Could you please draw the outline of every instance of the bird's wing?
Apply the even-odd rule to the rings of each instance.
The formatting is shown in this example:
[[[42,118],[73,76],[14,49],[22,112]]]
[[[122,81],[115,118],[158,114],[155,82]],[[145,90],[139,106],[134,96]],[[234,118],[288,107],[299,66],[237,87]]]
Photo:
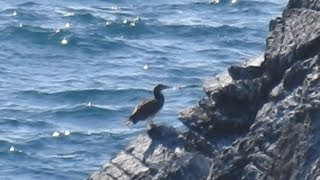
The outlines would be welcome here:
[[[132,114],[136,114],[139,110],[139,112],[142,111],[140,112],[144,111],[142,112],[149,111],[150,113],[151,108],[152,108],[157,104],[155,99],[148,99],[150,100],[145,100],[136,106],[133,112],[132,113]]]
[[[161,108],[160,104],[154,99],[150,99],[152,100],[148,100],[144,101],[137,106],[130,117],[131,120],[133,121],[144,120],[149,117],[155,115]]]
[[[159,108],[157,108],[158,104],[156,100],[155,99],[151,99],[149,100],[145,100],[136,106],[129,118],[125,121],[124,120],[124,125],[128,126],[134,124],[140,120],[144,120],[144,119],[148,118],[148,116],[153,114],[157,113],[157,112]]]

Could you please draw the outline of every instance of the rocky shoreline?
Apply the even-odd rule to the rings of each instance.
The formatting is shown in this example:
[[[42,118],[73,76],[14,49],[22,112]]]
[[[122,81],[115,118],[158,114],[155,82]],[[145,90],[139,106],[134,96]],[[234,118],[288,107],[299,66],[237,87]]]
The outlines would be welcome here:
[[[162,126],[154,127],[145,134],[138,137],[129,144],[127,148],[118,154],[98,171],[92,174],[88,179],[93,180],[126,179],[139,179],[206,180],[251,179],[311,179],[309,180],[320,179],[320,57],[320,0],[290,0],[281,18],[276,18],[270,22],[270,32],[266,42],[267,46],[265,56],[240,65],[230,67],[227,72],[219,75],[206,83],[204,87],[207,97],[200,100],[198,106],[190,108],[181,113],[179,119],[190,131],[182,133],[171,127]]]

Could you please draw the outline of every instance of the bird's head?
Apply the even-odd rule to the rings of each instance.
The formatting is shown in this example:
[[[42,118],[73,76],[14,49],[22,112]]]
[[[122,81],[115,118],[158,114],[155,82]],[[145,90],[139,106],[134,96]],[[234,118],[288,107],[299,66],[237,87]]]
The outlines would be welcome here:
[[[159,84],[154,87],[154,91],[158,91],[159,92],[165,89],[171,88],[170,87],[165,85]]]

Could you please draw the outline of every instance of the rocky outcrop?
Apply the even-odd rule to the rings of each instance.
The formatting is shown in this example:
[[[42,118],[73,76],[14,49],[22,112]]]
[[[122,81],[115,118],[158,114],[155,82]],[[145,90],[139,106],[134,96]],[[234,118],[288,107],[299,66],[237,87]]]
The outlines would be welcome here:
[[[121,152],[107,164],[102,169],[102,170],[91,175],[90,180],[103,180],[122,179],[126,180],[133,179],[153,179],[158,180],[162,179],[175,180],[183,180],[204,179],[208,174],[211,163],[207,158],[199,153],[191,153],[184,150],[184,140],[182,135],[178,134],[174,128],[163,126],[153,126],[147,133],[146,135],[140,135],[138,138],[131,142],[125,150]]]
[[[93,174],[89,179],[95,180],[108,179],[196,179],[218,180],[239,179],[299,179],[320,179],[320,45],[320,0],[290,0],[281,18],[270,21],[270,33],[266,40],[267,48],[264,56],[237,66],[232,66],[224,73],[205,83],[204,87],[207,97],[200,100],[198,106],[190,108],[181,113],[179,118],[190,131],[183,133],[169,127],[161,126],[150,129],[147,135],[141,135],[128,146],[126,150],[120,153],[107,164],[100,171]]]
[[[284,12],[282,18],[278,18],[270,23],[271,32],[267,39],[267,49],[261,65],[236,66],[229,68],[228,73],[211,81],[204,87],[209,100],[200,101],[199,106],[187,111],[182,114],[182,121],[192,130],[198,133],[204,133],[207,139],[213,139],[218,135],[228,136],[243,130],[242,135],[238,136],[226,146],[213,155],[212,166],[208,178],[209,179],[315,179],[319,176],[320,144],[319,138],[320,96],[320,61],[319,57],[320,49],[320,14],[319,9],[320,1],[290,1],[288,7]]]

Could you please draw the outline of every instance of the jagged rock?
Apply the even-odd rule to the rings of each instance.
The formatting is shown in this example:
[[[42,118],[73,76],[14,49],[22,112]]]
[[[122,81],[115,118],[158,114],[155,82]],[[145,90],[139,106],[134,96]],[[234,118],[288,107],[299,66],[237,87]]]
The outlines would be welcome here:
[[[320,48],[320,25],[319,12],[311,10],[303,9],[289,9],[284,12],[281,22],[276,24],[276,26],[269,36],[267,40],[267,47],[265,55],[265,62],[261,65],[266,68],[266,75],[269,76],[270,83],[275,83],[282,78],[284,72],[294,64],[295,62],[313,57],[319,52]]]
[[[311,71],[302,83],[291,92],[286,92],[285,98],[267,103],[258,112],[254,123],[251,127],[249,132],[244,138],[240,138],[236,143],[231,146],[233,150],[226,153],[221,153],[213,158],[215,163],[212,168],[212,173],[209,179],[234,179],[234,177],[240,177],[236,179],[314,179],[306,177],[316,177],[318,174],[310,174],[315,162],[318,162],[320,158],[319,154],[320,138],[318,133],[320,126],[318,121],[320,116],[319,108],[320,106],[320,79],[319,70],[320,60],[317,55],[318,66],[311,67]],[[305,63],[308,67],[313,59],[308,59]]]
[[[240,65],[235,65],[230,67],[228,70],[229,75],[231,76],[233,80],[246,79],[254,79],[261,76],[263,72],[263,70],[261,66],[262,61],[263,63],[264,57],[261,56],[261,57],[256,58],[244,63]]]
[[[290,0],[287,7],[282,16],[271,21],[269,27],[270,33],[266,40],[267,44],[265,55],[254,61],[250,61],[241,65],[229,67],[228,72],[221,74],[204,84],[204,90],[208,97],[200,99],[198,106],[189,108],[180,114],[179,120],[190,129],[186,133],[178,132],[173,128],[162,126],[156,126],[149,130],[146,135],[142,135],[130,143],[127,148],[116,156],[99,171],[90,176],[90,180],[119,179],[184,179],[196,180],[200,179],[215,180],[249,180],[264,179],[297,180],[304,179],[309,180],[320,179],[320,45],[320,0]]]
[[[264,59],[259,57],[259,65],[253,65],[246,63],[243,65],[230,67],[227,74],[220,75],[207,83],[204,87],[209,100],[202,100],[198,107],[192,108],[180,114],[180,120],[191,130],[195,131],[209,137],[213,137],[222,133],[227,133],[248,132],[250,127],[255,120],[255,117],[258,111],[270,98],[270,96],[280,98],[285,95],[284,91],[289,91],[303,81],[310,68],[308,67],[303,68],[302,61],[315,56],[320,50],[320,20],[318,11],[306,9],[286,9],[282,18],[277,18],[277,20],[272,22],[272,31],[267,39],[267,48]],[[313,1],[315,5],[319,1]],[[304,0],[302,4],[307,4]]]
[[[206,136],[214,136],[218,134],[222,134],[232,132],[236,133],[241,132],[247,132],[251,124],[253,123],[256,112],[264,100],[263,98],[267,92],[263,78],[247,79],[248,75],[243,75],[244,79],[235,80],[230,76],[224,74],[210,81],[210,85],[206,85],[205,89],[209,99],[200,101],[199,106],[194,108],[190,108],[183,112],[181,114],[179,118],[186,126],[193,130]],[[248,73],[251,73],[251,66],[238,67],[244,71],[248,70]]]
[[[256,114],[252,124],[246,135],[238,137],[233,143],[225,147],[213,156],[213,163],[207,179],[303,179],[315,179],[319,178],[320,141],[319,134],[320,125],[318,121],[320,116],[320,60],[318,54],[320,54],[320,12],[308,9],[286,9],[282,18],[272,25],[272,31],[267,40],[267,48],[264,61],[261,68],[264,72],[261,73],[261,77],[255,76],[253,78],[259,79],[265,90],[259,91],[252,96],[259,99],[262,106],[251,112]],[[312,7],[313,10],[320,1],[314,1],[312,5],[305,1],[300,0],[300,5],[305,8]],[[289,8],[292,8],[294,3],[299,1],[290,1]],[[247,79],[248,76],[244,76],[240,79]],[[228,117],[228,114],[221,115]],[[249,106],[253,103],[249,101]],[[252,71],[249,69],[248,74]]]
[[[93,174],[88,178],[91,180],[102,180],[121,179],[125,180],[138,179],[150,179],[159,180],[163,179],[182,180],[205,179],[208,173],[211,163],[208,158],[196,152],[193,153],[184,151],[183,137],[173,128],[162,126],[154,126],[146,133],[149,135],[140,135],[138,138],[131,142],[125,150],[121,152],[107,164],[103,166],[101,170]]]
[[[319,11],[320,9],[320,2],[317,0],[290,0],[288,4],[288,9],[295,8],[303,8],[315,10]]]

